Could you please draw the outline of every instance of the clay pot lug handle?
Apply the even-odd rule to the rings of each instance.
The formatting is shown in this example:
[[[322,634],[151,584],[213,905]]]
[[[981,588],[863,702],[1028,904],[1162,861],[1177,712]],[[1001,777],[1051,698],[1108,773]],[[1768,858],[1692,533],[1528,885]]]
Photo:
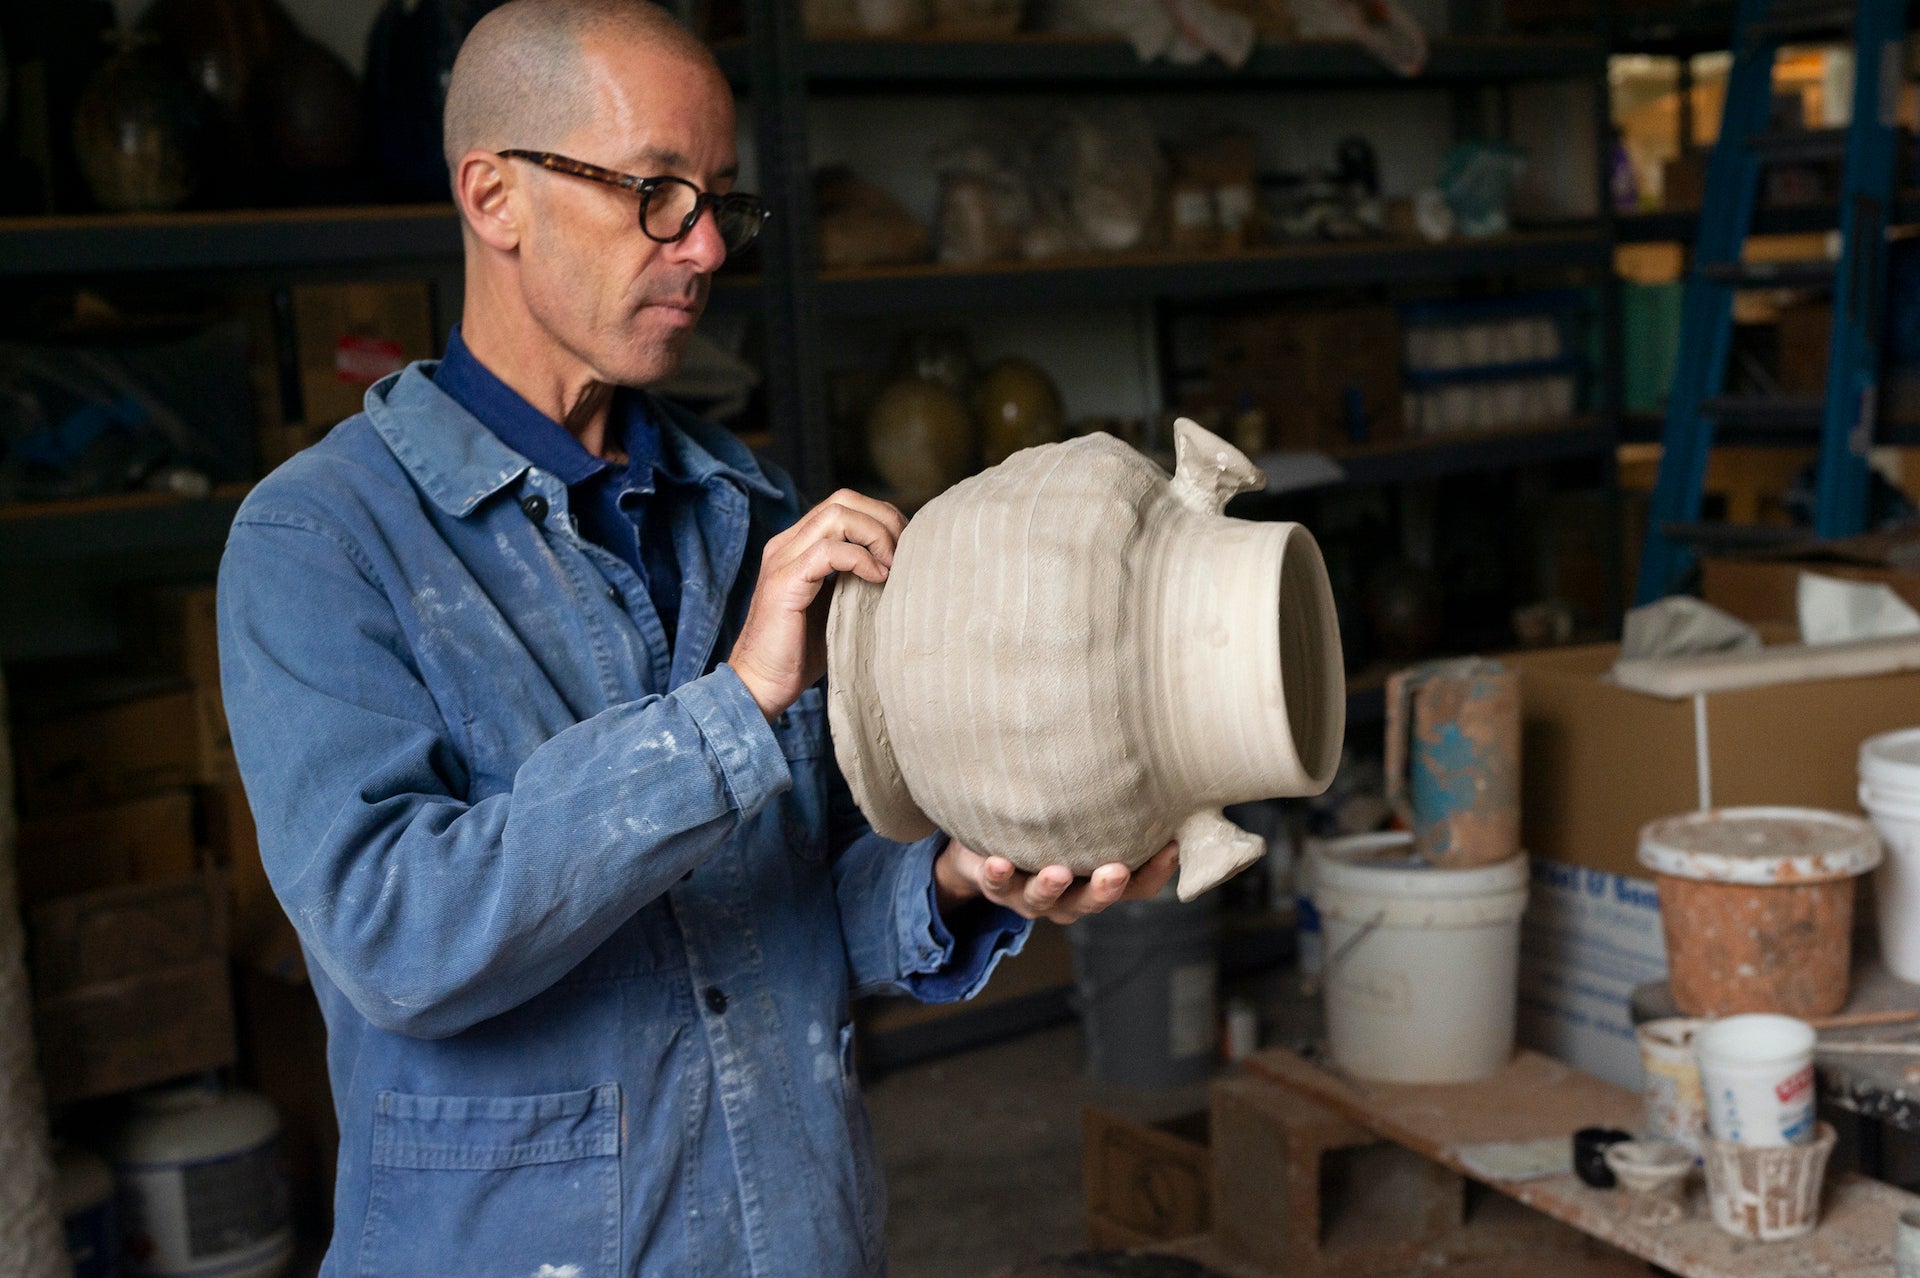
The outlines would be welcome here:
[[[1178,896],[1181,901],[1188,902],[1233,876],[1263,857],[1267,851],[1266,841],[1227,820],[1218,808],[1197,812],[1181,824],[1174,835],[1180,846]]]
[[[1180,504],[1197,513],[1219,515],[1231,497],[1241,492],[1265,488],[1266,476],[1239,449],[1205,429],[1192,419],[1183,417],[1175,421],[1175,446],[1176,466],[1172,484],[1172,494]]]

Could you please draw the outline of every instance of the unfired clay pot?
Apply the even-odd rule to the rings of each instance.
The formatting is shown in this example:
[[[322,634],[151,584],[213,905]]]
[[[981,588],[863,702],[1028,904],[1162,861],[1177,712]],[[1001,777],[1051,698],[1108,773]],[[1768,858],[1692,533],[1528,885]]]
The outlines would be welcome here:
[[[1219,514],[1230,496],[1264,482],[1242,453],[1185,418],[1178,423],[1175,477],[1107,434],[1025,450],[932,500],[908,525],[884,588],[841,574],[829,619],[830,715],[836,757],[874,830],[903,841],[943,829],[979,853],[1003,855],[1028,871],[1059,863],[1082,875],[1109,861],[1139,866],[1173,837],[1181,842],[1180,898],[1189,900],[1260,858],[1266,844],[1223,818],[1222,804],[1323,791],[1340,758],[1346,708],[1341,651],[1329,582],[1318,546],[1302,525],[1231,520]]]

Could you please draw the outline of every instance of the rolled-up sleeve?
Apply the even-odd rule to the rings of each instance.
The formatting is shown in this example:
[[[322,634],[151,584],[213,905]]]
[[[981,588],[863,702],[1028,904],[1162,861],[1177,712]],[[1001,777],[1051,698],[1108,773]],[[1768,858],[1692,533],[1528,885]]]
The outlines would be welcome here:
[[[1032,924],[1011,910],[981,900],[968,906],[950,926],[938,911],[932,864],[948,842],[944,833],[905,845],[868,832],[848,844],[835,863],[835,880],[854,996],[898,992],[934,1004],[970,998],[984,987],[1001,958],[1021,951]]]

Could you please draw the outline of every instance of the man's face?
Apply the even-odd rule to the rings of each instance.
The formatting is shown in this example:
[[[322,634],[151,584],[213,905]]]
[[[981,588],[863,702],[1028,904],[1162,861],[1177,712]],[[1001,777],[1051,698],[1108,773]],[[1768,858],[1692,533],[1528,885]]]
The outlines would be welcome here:
[[[527,175],[533,215],[520,243],[520,276],[529,311],[556,341],[593,370],[596,380],[627,386],[650,385],[671,376],[707,299],[711,276],[727,255],[710,209],[704,210],[694,228],[679,242],[660,244],[641,231],[638,196],[611,186],[534,170]],[[590,122],[555,149],[572,158],[640,177],[672,176],[688,180],[703,191],[726,192],[735,179],[734,111],[730,90],[711,68],[683,58],[624,47],[613,41],[588,41],[582,59],[594,108]]]

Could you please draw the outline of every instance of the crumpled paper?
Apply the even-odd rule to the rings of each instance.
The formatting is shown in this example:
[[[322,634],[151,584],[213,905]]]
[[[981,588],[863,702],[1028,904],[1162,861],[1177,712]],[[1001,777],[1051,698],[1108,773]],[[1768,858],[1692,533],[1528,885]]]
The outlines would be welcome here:
[[[1756,650],[1763,645],[1755,628],[1723,611],[1691,596],[1671,596],[1629,611],[1625,618],[1619,662],[1665,657]]]
[[[1885,583],[1852,581],[1803,571],[1797,579],[1797,613],[1802,642],[1813,645],[1920,634],[1920,614]]]

